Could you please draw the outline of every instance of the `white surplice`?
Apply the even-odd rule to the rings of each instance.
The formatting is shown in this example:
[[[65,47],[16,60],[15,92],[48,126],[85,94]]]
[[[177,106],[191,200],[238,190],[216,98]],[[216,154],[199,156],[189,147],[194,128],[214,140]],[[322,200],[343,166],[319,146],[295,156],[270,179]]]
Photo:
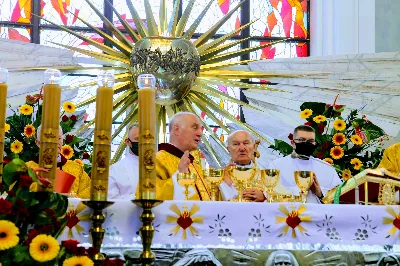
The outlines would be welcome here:
[[[129,152],[125,158],[110,166],[109,176],[108,199],[134,199],[135,197],[137,187],[139,180],[139,168],[138,170],[139,157]]]
[[[291,194],[295,195],[299,195],[300,191],[299,187],[296,184],[294,176],[294,171],[312,171],[315,173],[321,188],[323,194],[325,195],[331,189],[342,183],[335,169],[325,162],[317,158],[313,158],[308,160],[304,160],[296,158],[292,158],[290,155],[271,162],[268,168],[271,169],[276,169],[280,170],[280,182]],[[310,190],[307,196],[307,203],[321,203],[317,196]]]

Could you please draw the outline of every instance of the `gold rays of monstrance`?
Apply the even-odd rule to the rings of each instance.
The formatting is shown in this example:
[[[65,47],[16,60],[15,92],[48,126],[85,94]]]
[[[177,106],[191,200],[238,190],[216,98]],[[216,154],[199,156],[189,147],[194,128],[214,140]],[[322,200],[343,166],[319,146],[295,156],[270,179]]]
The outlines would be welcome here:
[[[110,5],[113,11],[120,21],[126,33],[123,33],[96,8],[89,0],[85,0],[102,20],[107,30],[111,32],[112,36],[90,24],[80,17],[77,18],[110,43],[112,47],[100,43],[74,31],[46,20],[52,24],[101,50],[100,52],[90,51],[71,46],[55,43],[58,45],[105,62],[104,66],[99,68],[105,70],[111,68],[115,70],[115,80],[114,93],[120,95],[113,101],[114,111],[113,121],[123,114],[128,114],[113,134],[113,139],[130,124],[138,120],[138,91],[136,79],[140,74],[148,73],[155,75],[157,82],[157,92],[156,96],[159,128],[161,133],[165,136],[167,114],[170,118],[177,111],[189,111],[198,115],[208,135],[224,148],[224,144],[213,131],[202,117],[200,112],[203,112],[229,135],[230,129],[216,116],[219,114],[241,127],[248,130],[259,138],[263,138],[249,126],[240,121],[209,97],[214,97],[244,106],[254,108],[212,86],[218,85],[250,89],[271,90],[276,90],[262,85],[249,84],[242,81],[251,78],[264,79],[278,74],[238,70],[236,66],[243,65],[256,60],[232,61],[229,60],[276,43],[271,43],[235,51],[227,51],[247,40],[229,41],[234,35],[251,25],[254,21],[244,25],[237,29],[216,39],[212,39],[216,32],[245,1],[241,2],[206,32],[193,42],[190,41],[192,37],[214,0],[210,0],[206,7],[188,28],[186,26],[196,0],[190,0],[181,17],[178,16],[180,5],[180,0],[175,1],[172,13],[168,22],[166,9],[166,0],[160,0],[159,19],[158,26],[155,20],[149,0],[144,0],[147,28],[139,16],[131,0],[126,0],[137,30],[132,29],[124,18]],[[220,161],[213,152],[208,138],[203,136],[202,141],[216,163]],[[90,67],[65,66],[59,68],[63,71],[70,72],[79,71]],[[83,88],[95,85],[96,80],[69,87],[69,89]],[[114,162],[120,157],[125,147],[124,141],[122,142],[113,158]],[[79,107],[84,107],[95,101],[96,95],[76,105]],[[80,132],[90,127],[94,120],[85,125]],[[126,37],[132,38],[133,42]]]

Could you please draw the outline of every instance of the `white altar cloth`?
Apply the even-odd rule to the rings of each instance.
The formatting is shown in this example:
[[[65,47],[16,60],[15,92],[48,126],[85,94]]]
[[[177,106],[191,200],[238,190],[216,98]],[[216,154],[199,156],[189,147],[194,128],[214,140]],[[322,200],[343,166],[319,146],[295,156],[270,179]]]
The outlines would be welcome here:
[[[291,249],[362,250],[366,251],[383,249],[387,245],[392,246],[395,250],[399,249],[400,239],[400,206],[325,205],[321,204],[277,203],[249,203],[182,201],[166,201],[152,210],[155,215],[154,227],[156,231],[153,241],[153,247],[164,247],[191,248],[198,247],[272,249],[278,248]],[[141,240],[138,231],[141,225],[139,218],[142,209],[131,202],[126,200],[119,200],[105,210],[106,220],[103,225],[106,230],[106,234],[103,242],[104,247],[131,247],[140,246]],[[69,199],[69,212],[71,219],[77,223],[71,222],[61,236],[60,240],[71,238],[75,239],[82,243],[90,242],[88,233],[91,224],[88,218],[91,210],[81,204],[79,199]]]

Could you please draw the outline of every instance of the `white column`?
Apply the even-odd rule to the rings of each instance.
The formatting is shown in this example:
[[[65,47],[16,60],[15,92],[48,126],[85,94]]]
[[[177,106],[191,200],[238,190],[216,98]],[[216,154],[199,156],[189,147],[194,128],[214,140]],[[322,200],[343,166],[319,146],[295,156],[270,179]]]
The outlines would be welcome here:
[[[310,9],[311,11],[310,17],[311,21],[310,26],[311,50],[311,56],[320,56],[367,53],[375,53],[375,0],[312,0]]]

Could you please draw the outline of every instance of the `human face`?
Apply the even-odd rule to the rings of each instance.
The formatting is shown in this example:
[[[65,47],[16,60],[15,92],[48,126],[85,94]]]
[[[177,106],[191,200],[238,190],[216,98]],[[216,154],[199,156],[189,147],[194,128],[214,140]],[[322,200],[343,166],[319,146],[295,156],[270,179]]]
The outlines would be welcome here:
[[[198,149],[198,145],[200,142],[203,134],[200,122],[200,120],[197,116],[193,115],[185,115],[180,122],[175,125],[173,134],[176,136],[176,143],[173,144],[183,151],[193,151]]]
[[[125,139],[125,142],[128,147],[131,147],[131,142],[139,142],[139,129],[137,127],[133,127],[129,132],[128,137],[129,138]]]
[[[293,140],[291,140],[291,143],[294,148],[296,147],[295,144],[297,143],[304,142],[308,142],[314,145],[316,144],[315,137],[315,133],[313,132],[301,131],[297,131],[294,135]]]
[[[232,161],[240,165],[249,165],[254,156],[255,144],[253,139],[250,135],[249,133],[240,131],[234,134],[231,138],[228,144],[227,148],[231,157]]]

